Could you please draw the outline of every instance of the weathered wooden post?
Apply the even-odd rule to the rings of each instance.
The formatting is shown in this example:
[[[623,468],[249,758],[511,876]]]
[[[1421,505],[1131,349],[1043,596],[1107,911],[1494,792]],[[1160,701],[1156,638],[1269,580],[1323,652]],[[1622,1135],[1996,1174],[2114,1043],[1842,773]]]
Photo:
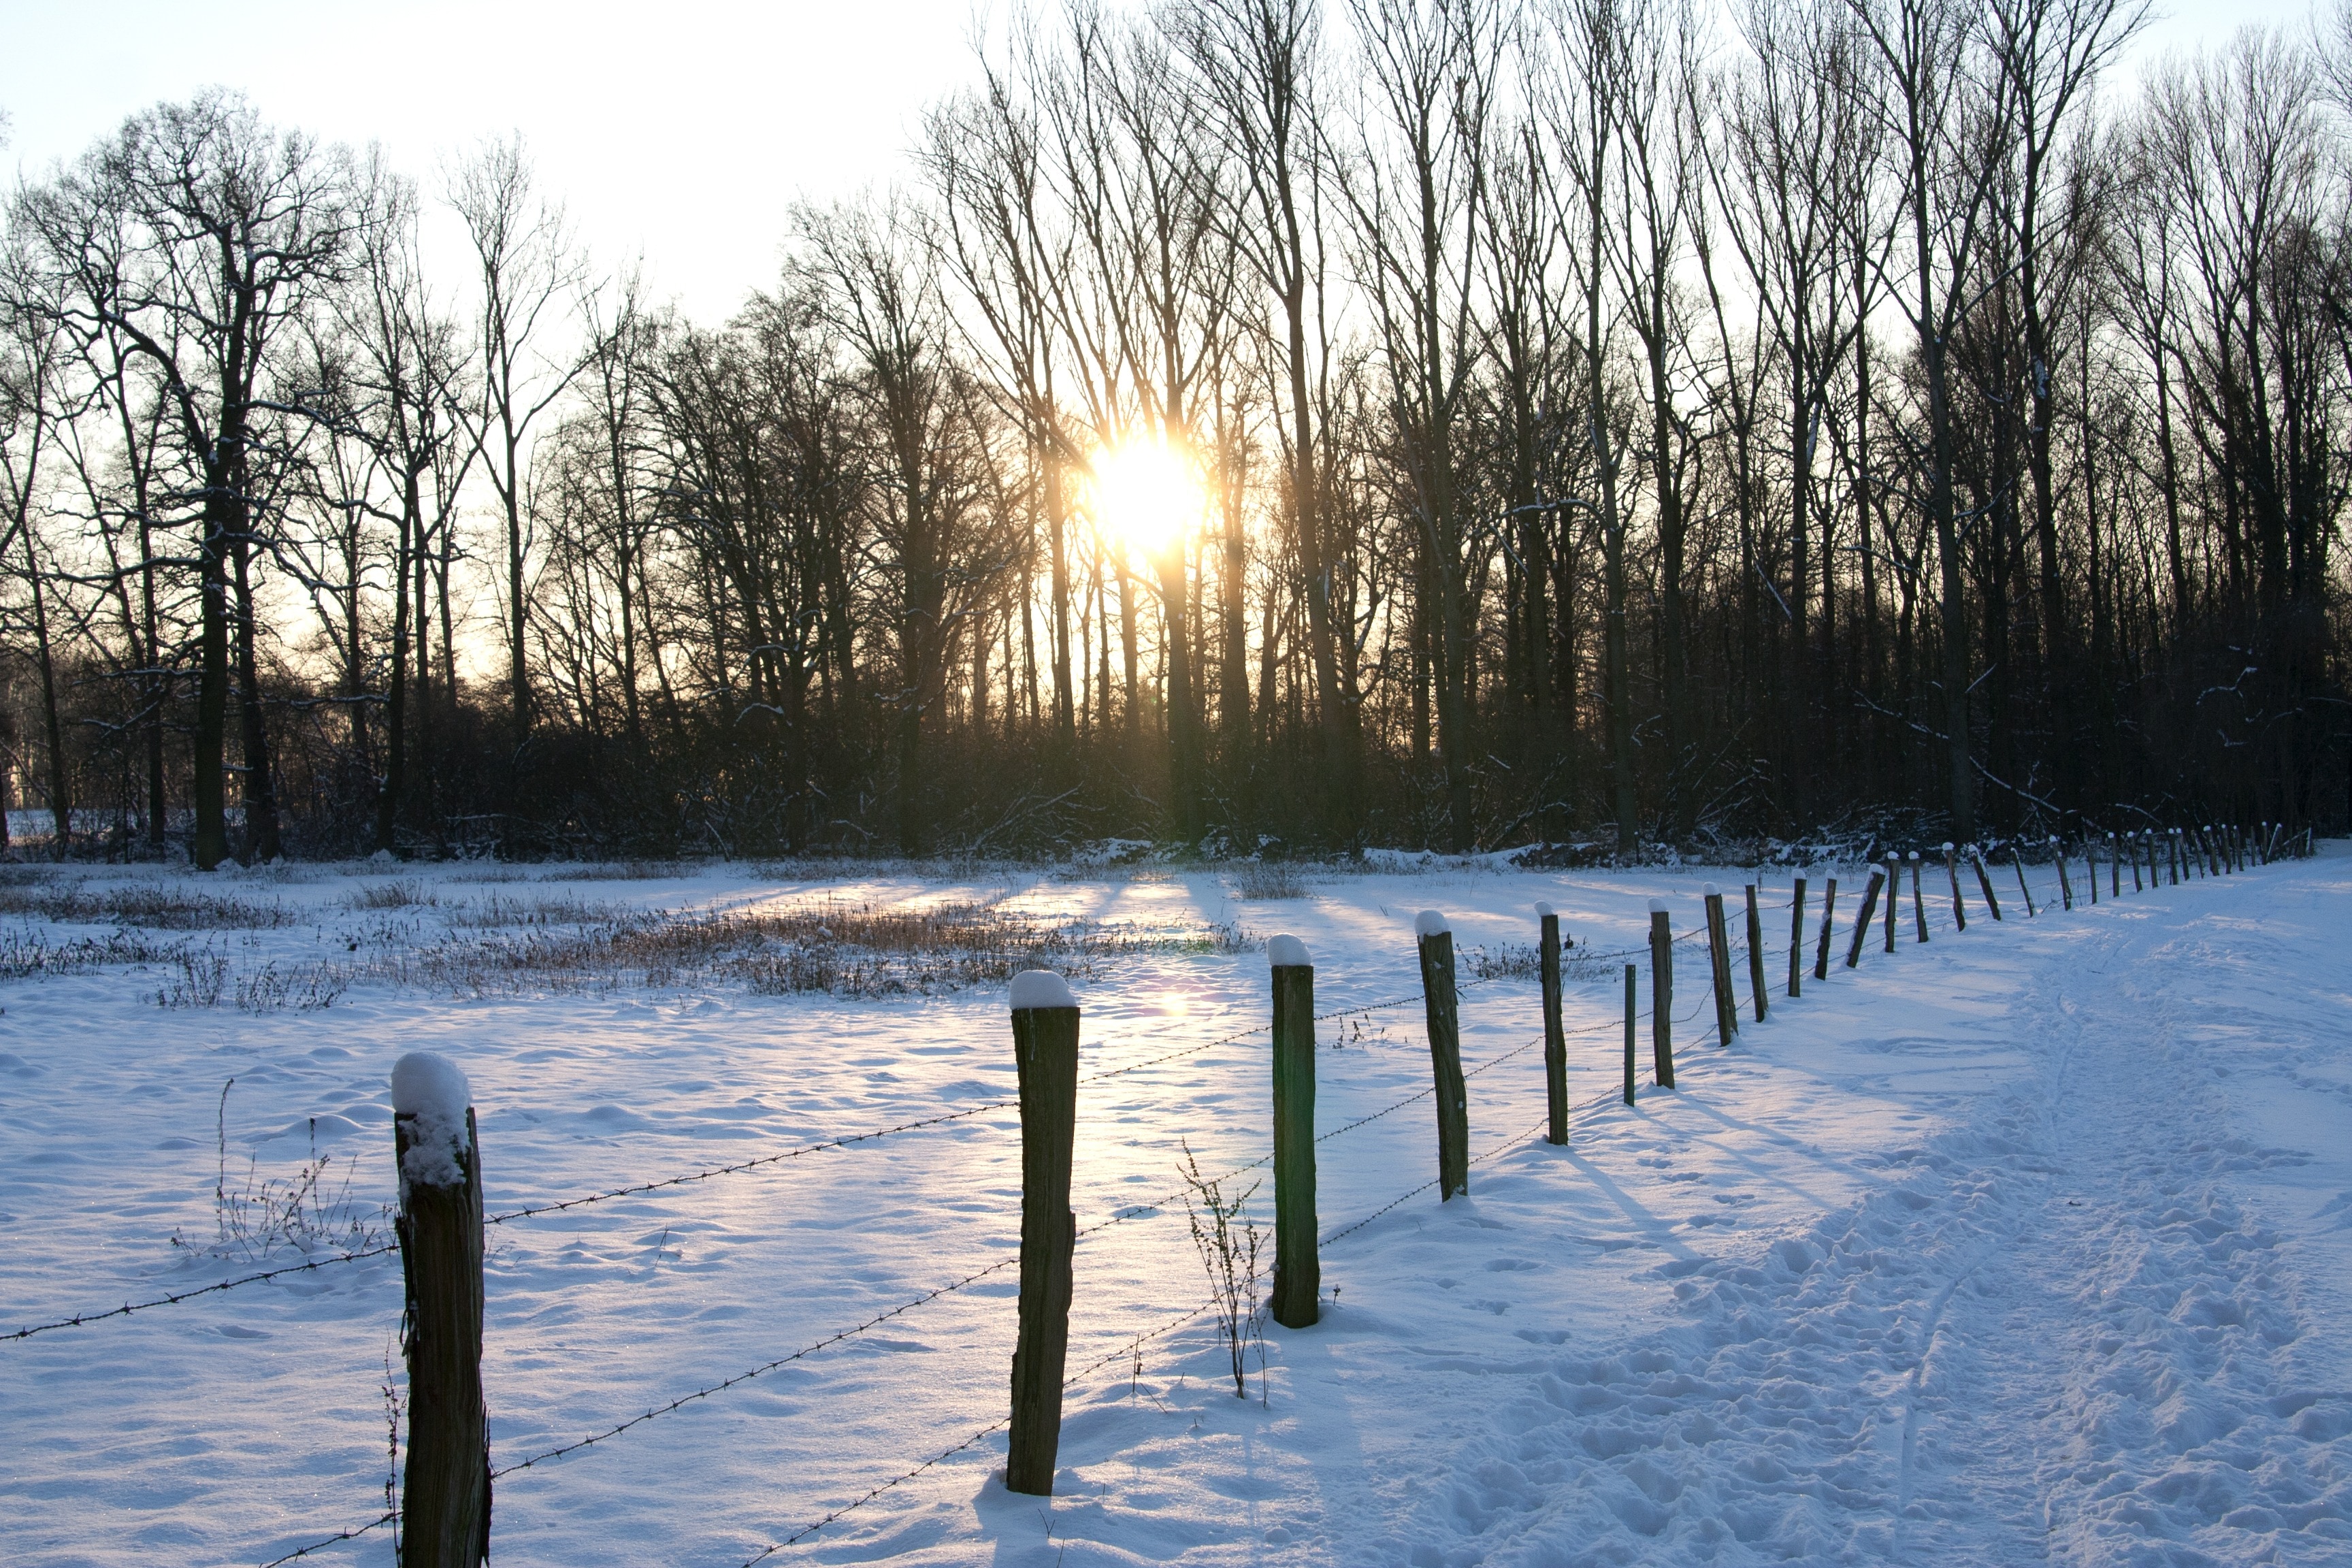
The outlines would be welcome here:
[[[1426,1025],[1432,1055],[1438,1129],[1441,1202],[1467,1192],[1466,1088],[1460,1060],[1454,957],[1449,922],[1442,912],[1429,909],[1416,916],[1415,928],[1424,994]]]
[[[1540,972],[1545,1041],[1545,1059],[1549,1117],[1548,1141],[1556,1146],[1568,1142],[1568,1096],[1565,1074],[1566,1045],[1562,1020],[1561,937],[1557,913],[1547,902],[1536,905],[1540,923]]]
[[[2140,851],[2143,837],[2139,830],[2131,830],[2125,833],[2122,843],[2123,849],[2128,855],[2134,874],[2134,890],[2137,895],[2144,891],[2140,864]]]
[[[1901,860],[1897,854],[1890,851],[1885,859],[1885,904],[1884,919],[1884,949],[1890,955],[1895,951],[1897,914],[1901,885]]]
[[[1075,1215],[1069,1206],[1081,1013],[1062,975],[1030,970],[1014,975],[1009,994],[1021,1110],[1023,1184],[1017,1336],[1012,1372],[1012,1405],[1005,1486],[1013,1493],[1052,1495],[1058,1447],[1073,1283]]]
[[[1868,935],[1880,895],[1887,879],[1884,868],[1874,864],[1860,916],[1854,928],[1848,955],[1845,962],[1848,968],[1854,968],[1858,963],[1859,954]]]
[[[1930,940],[1925,921],[1922,880],[1922,856],[1916,850],[1908,854],[1908,866],[1910,872],[1912,900],[1914,906],[1916,942],[1925,943]]]
[[[1272,992],[1272,1075],[1276,1241],[1271,1313],[1276,1322],[1292,1330],[1312,1326],[1319,1320],[1319,1268],[1316,1196],[1314,972],[1307,948],[1297,938],[1284,933],[1267,942]]]
[[[1799,876],[1793,881],[1791,912],[1791,932],[1789,963],[1788,995],[1793,998],[1800,996],[1805,932],[1805,907],[1807,892],[1807,879]]]
[[[2091,903],[2095,907],[2100,901],[2097,886],[2097,870],[2095,852],[2097,841],[2096,834],[2086,835],[2084,847],[2088,890]]]
[[[2177,826],[2168,829],[2166,837],[2169,885],[2179,887],[2182,879],[2180,848],[2179,844],[2180,830]]]
[[[1745,885],[1748,954],[1753,1007],[1757,1021],[1764,1021],[1768,1012],[1765,963],[1757,885],[1751,882]]]
[[[1722,893],[1711,881],[1703,887],[1706,928],[1709,951],[1713,997],[1720,1047],[1727,1047],[1737,1029],[1737,1006],[1731,990],[1727,927]]]
[[[1951,891],[1957,931],[1964,932],[1966,928],[1965,909],[1958,876],[1958,862],[1955,846],[1948,840],[1942,847]]]
[[[2116,834],[2111,830],[2106,836],[2106,846],[2109,858],[2110,873],[2110,897],[2116,899],[2120,899],[2120,871],[2119,847]]]
[[[1675,1088],[1672,1040],[1673,952],[1670,920],[1664,900],[1654,899],[1649,903],[1651,917],[1652,994],[1654,1073],[1656,1084],[1670,1089]]]
[[[1832,949],[1833,913],[1837,889],[1836,878],[1827,879],[1822,915],[1813,974],[1817,981],[1825,981]]]
[[[1983,897],[1993,920],[1998,923],[2002,918],[1997,898],[1992,888],[1981,851],[1972,845],[1969,850],[1969,858]]]
[[[1623,1025],[1622,1097],[1624,1104],[1631,1106],[1636,1103],[1636,1086],[1637,965],[1628,963],[1623,966]]]
[[[2074,907],[2074,898],[2066,855],[2060,837],[2053,835],[2048,840],[2060,880],[2064,910],[2071,911]]]
[[[2021,841],[2012,846],[2012,860],[2021,889],[2021,893],[2027,909],[2029,918],[2033,918],[2038,914],[2022,866],[2021,850]]]
[[[479,1150],[468,1081],[454,1063],[428,1051],[399,1058],[391,1074],[399,1206],[394,1226],[402,1255],[405,1296],[404,1343],[409,1387],[409,1436],[402,1494],[400,1558],[403,1568],[474,1568],[488,1558],[491,1502],[487,1415],[481,1380],[484,1311],[482,1183]]]

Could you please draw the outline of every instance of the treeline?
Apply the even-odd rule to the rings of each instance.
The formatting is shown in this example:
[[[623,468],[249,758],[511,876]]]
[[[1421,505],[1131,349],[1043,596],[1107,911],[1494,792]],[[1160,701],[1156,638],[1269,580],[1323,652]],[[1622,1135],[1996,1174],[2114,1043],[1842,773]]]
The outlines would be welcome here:
[[[1895,814],[1957,838],[2224,816],[2342,829],[2352,797],[2342,523],[2352,397],[2352,31],[2249,33],[2126,84],[2115,69],[2147,14],[2117,0],[1741,0],[1727,28],[1688,0],[1176,0],[1157,9],[1021,15],[983,56],[982,85],[935,106],[899,189],[790,214],[782,273],[725,323],[694,323],[581,254],[516,141],[482,146],[427,189],[367,153],[275,129],[234,94],[159,106],[12,198],[0,264],[0,448],[9,796],[122,853],[184,843],[197,865],[309,852],[1031,852],[1112,835],[1223,851],[1551,843],[1607,852],[1822,829]],[[471,246],[462,277],[430,273],[419,228],[446,214]]]

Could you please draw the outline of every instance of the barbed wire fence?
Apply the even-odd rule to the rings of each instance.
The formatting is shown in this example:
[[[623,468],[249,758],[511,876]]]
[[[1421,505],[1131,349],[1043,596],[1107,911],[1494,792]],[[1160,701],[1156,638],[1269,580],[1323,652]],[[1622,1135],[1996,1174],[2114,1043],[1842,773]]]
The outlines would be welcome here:
[[[648,1407],[588,1435],[493,1469],[493,1480],[535,1469],[620,1437],[649,1422],[813,1356],[1019,1265],[1017,1254],[979,1268],[772,1359]],[[520,1222],[776,1166],[815,1153],[958,1123],[990,1112],[1018,1109],[1018,1099],[997,1099],[935,1115],[812,1142],[751,1158],[485,1215],[486,1226]],[[394,1254],[397,1245],[386,1244],[290,1264],[104,1310],[88,1310],[0,1335],[0,1344],[155,1310],[268,1281]],[[926,1458],[755,1552],[742,1566],[751,1568],[972,1447],[1008,1426],[1009,1415]],[[1269,1033],[1262,1024],[1084,1076],[1081,1085],[1117,1079]],[[1213,1305],[1214,1298],[1137,1334],[1066,1380],[1065,1389],[1196,1320]],[[387,1510],[364,1521],[311,1541],[262,1564],[273,1568],[355,1540],[397,1521],[397,1510]],[[1125,1205],[1075,1234],[1080,1238],[1165,1214],[1187,1194],[1181,1189],[1150,1202]],[[1354,1235],[1440,1184],[1432,1178],[1318,1238],[1327,1247]],[[1318,1145],[1349,1134],[1431,1097],[1433,1084],[1315,1136]],[[1416,991],[1315,1015],[1316,1023],[1329,1023],[1417,1004],[1424,998]],[[1472,1157],[1470,1165],[1485,1164],[1528,1143],[1547,1130],[1549,1118]],[[1546,1043],[1539,1035],[1495,1055],[1463,1075],[1476,1078]],[[1653,956],[1648,945],[1615,950],[1574,949],[1581,964]],[[1689,1012],[1672,1020],[1677,1026],[1696,1020],[1712,1006],[1712,989],[1704,985]],[[1563,1031],[1573,1038],[1612,1031],[1623,1026],[1612,1017]],[[1590,1112],[1619,1098],[1609,1089],[1571,1105],[1570,1115]],[[1221,1184],[1271,1163],[1271,1151],[1213,1179]],[[1473,977],[1457,987],[1463,994],[1499,982],[1500,977]],[[1675,946],[1707,938],[1704,926],[1674,936]],[[1792,902],[1759,905],[1759,910],[1786,911]],[[1147,1042],[1181,1025],[1140,1036]]]

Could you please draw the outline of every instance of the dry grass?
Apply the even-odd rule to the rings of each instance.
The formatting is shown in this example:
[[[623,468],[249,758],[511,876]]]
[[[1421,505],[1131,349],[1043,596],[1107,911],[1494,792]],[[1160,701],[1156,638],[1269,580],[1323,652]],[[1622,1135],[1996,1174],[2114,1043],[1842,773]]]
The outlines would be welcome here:
[[[1305,879],[1297,868],[1286,862],[1247,861],[1234,867],[1229,874],[1235,900],[1249,901],[1303,899],[1308,892]]]
[[[344,901],[355,912],[436,906],[439,900],[436,893],[420,881],[402,879],[367,885],[353,892]]]
[[[608,922],[630,918],[624,907],[608,902],[593,903],[562,896],[526,900],[494,894],[452,907],[446,918],[450,927],[492,929],[525,926],[566,924],[582,925]]]
[[[185,941],[160,944],[121,930],[101,938],[79,938],[59,942],[28,927],[14,931],[0,932],[0,982],[82,973],[101,967],[174,961],[188,949]]]
[[[688,875],[688,868],[677,862],[652,860],[629,860],[616,863],[596,863],[565,866],[544,873],[539,879],[551,882],[571,881],[641,880],[665,879]]]
[[[275,902],[267,905],[230,896],[191,891],[165,885],[130,885],[93,890],[79,884],[20,885],[0,887],[0,914],[15,914],[64,923],[118,925],[158,930],[197,931],[281,929],[299,923],[296,915]]]
[[[826,994],[853,997],[931,994],[1004,982],[1021,970],[1043,969],[1089,978],[1108,962],[1139,954],[1240,951],[1244,942],[1230,926],[1169,933],[1076,920],[1033,920],[973,903],[878,909],[829,902],[773,910],[681,917],[664,913],[611,913],[586,922],[521,924],[513,934],[457,939],[385,956],[367,967],[370,975],[472,995],[510,994],[535,990],[575,991],[734,981],[761,994]]]

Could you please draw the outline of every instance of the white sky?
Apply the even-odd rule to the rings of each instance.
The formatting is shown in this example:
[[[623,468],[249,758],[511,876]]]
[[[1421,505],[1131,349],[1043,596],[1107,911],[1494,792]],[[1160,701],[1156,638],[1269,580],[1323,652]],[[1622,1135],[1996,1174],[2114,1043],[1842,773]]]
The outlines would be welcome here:
[[[590,0],[0,0],[0,108],[12,121],[0,168],[34,175],[84,149],[138,108],[216,83],[244,89],[268,120],[355,144],[382,141],[397,164],[432,186],[441,160],[485,136],[522,130],[548,188],[563,199],[600,268],[644,254],[656,297],[674,297],[696,319],[719,320],[772,276],[791,200],[845,196],[901,173],[925,104],[971,79],[972,0],[683,0],[622,5]],[[2138,51],[2142,58],[2219,38],[2242,23],[2299,23],[2307,0],[2176,0]]]

